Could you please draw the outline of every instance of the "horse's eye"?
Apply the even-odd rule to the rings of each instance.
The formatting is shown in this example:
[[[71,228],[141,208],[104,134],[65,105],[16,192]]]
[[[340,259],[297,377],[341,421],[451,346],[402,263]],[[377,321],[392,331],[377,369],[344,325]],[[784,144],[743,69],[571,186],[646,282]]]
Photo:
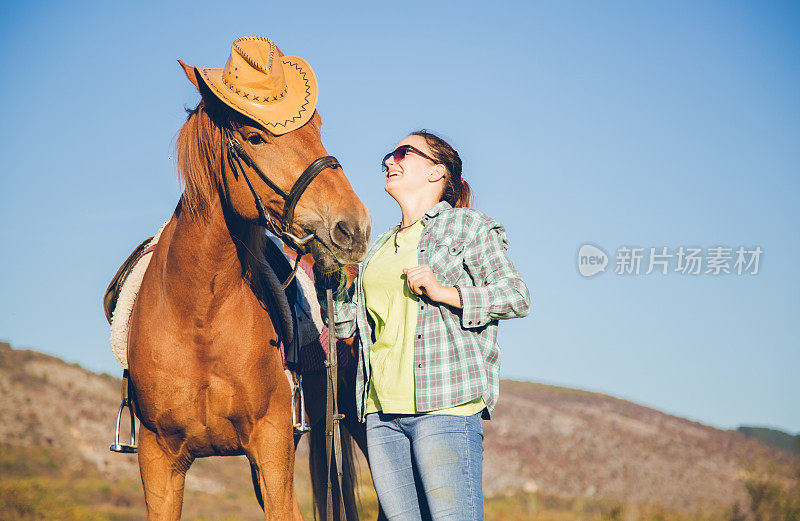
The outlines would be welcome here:
[[[253,145],[257,145],[265,143],[261,136],[257,134],[253,134],[247,138],[248,142]]]

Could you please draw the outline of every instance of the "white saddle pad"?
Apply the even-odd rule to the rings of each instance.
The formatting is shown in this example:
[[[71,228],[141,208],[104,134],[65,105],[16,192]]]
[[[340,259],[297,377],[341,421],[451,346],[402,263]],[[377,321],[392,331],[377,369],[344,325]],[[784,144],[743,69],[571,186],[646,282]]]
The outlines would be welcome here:
[[[113,354],[124,369],[128,369],[127,356],[127,346],[129,325],[136,298],[142,283],[143,278],[149,264],[153,252],[151,251],[140,257],[125,280],[119,294],[115,309],[112,315],[110,331],[110,343]],[[167,223],[164,223],[153,238],[147,245],[145,249],[149,249],[157,243],[163,230]]]

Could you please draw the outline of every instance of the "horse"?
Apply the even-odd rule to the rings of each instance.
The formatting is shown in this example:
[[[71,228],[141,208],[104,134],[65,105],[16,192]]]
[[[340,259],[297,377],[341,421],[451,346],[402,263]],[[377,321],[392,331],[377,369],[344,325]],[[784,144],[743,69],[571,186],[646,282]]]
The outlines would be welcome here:
[[[193,461],[199,457],[245,455],[250,463],[256,493],[267,519],[302,519],[293,484],[294,452],[290,392],[277,346],[280,338],[273,293],[262,281],[264,241],[263,209],[274,219],[280,218],[283,200],[257,173],[266,172],[271,182],[288,192],[309,164],[327,155],[320,138],[321,118],[318,113],[298,129],[278,136],[222,103],[196,75],[194,68],[180,62],[189,81],[200,91],[201,101],[191,110],[176,140],[177,164],[184,188],[173,214],[163,230],[142,281],[130,324],[128,350],[131,393],[139,423],[138,456],[148,521],[180,519],[185,476]],[[341,168],[325,167],[297,201],[290,232],[295,236],[314,235],[303,247],[325,273],[361,259],[365,255],[370,229],[369,212],[353,191]],[[254,164],[240,165],[253,181],[225,164],[230,138],[234,138]]]

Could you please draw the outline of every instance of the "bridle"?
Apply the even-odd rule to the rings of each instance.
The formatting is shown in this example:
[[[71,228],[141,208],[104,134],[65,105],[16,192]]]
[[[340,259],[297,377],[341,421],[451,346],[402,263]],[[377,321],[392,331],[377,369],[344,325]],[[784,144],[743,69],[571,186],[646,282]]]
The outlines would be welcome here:
[[[342,168],[335,156],[324,156],[313,161],[303,172],[291,187],[288,193],[282,189],[261,170],[234,136],[231,129],[224,127],[223,131],[224,135],[222,140],[223,154],[231,168],[237,180],[240,174],[245,180],[253,196],[259,216],[258,223],[279,237],[292,249],[296,252],[296,262],[291,274],[283,284],[284,290],[294,277],[299,263],[300,258],[305,251],[305,246],[314,236],[313,232],[301,238],[294,235],[291,231],[294,219],[294,210],[300,198],[316,176],[324,170],[329,168],[333,169]],[[242,163],[252,168],[261,179],[265,183],[285,201],[282,216],[278,223],[266,209]],[[223,170],[222,174],[226,190],[229,194],[223,165]]]

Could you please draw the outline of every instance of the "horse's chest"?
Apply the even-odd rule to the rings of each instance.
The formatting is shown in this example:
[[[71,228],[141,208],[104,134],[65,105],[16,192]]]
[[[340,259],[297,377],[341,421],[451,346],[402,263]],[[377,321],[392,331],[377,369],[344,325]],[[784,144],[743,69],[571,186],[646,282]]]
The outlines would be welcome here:
[[[176,320],[162,322],[163,326],[137,338],[131,352],[131,373],[145,422],[189,432],[205,446],[226,444],[242,418],[258,418],[266,415],[269,397],[275,381],[285,382],[279,350],[270,342],[276,339],[274,331],[258,312],[266,313],[259,307],[256,312],[246,300],[239,303],[233,301],[213,313],[202,314],[181,313],[181,325],[175,326]]]

